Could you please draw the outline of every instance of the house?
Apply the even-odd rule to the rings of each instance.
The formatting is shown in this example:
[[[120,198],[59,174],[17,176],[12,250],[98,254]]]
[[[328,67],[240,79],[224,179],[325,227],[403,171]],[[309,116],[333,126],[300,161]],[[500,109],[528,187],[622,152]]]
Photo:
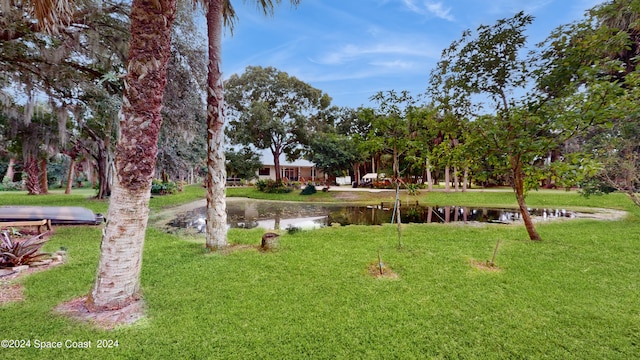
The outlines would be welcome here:
[[[296,181],[305,182],[309,181],[324,182],[325,176],[323,172],[316,168],[314,164],[306,160],[300,159],[293,162],[286,161],[285,156],[281,154],[280,163],[280,169],[282,181]],[[260,180],[270,179],[275,180],[276,178],[276,174],[273,156],[269,150],[261,152],[261,160],[263,167],[259,170],[257,175]]]

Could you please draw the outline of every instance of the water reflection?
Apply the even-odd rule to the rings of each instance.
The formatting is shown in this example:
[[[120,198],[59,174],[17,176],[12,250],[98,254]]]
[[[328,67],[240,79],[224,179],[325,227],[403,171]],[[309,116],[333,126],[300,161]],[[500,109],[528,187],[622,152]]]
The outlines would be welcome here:
[[[385,203],[367,206],[335,204],[297,203],[251,200],[235,200],[227,202],[228,225],[233,228],[253,228],[258,227],[271,230],[286,229],[292,227],[307,229],[319,228],[333,224],[348,225],[354,224],[361,225],[379,225],[392,222],[393,214],[393,204]],[[401,219],[403,223],[438,223],[471,222],[501,223],[506,224],[521,220],[521,214],[515,209],[485,208],[478,208],[454,206],[422,206],[418,204],[401,205]],[[202,207],[194,210],[178,214],[168,225],[174,228],[185,228],[194,229],[199,232],[205,232],[205,218],[206,208]],[[531,209],[530,213],[539,220],[576,217],[574,212],[558,209]]]

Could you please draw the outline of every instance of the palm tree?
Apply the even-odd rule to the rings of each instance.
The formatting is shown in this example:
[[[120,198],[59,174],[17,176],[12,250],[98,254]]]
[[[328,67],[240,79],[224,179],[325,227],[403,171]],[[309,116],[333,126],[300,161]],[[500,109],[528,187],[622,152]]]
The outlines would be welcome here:
[[[206,10],[209,60],[208,65],[207,96],[207,145],[208,149],[207,164],[207,194],[206,247],[213,250],[227,246],[227,234],[225,194],[226,176],[224,146],[224,103],[222,70],[221,42],[224,25],[229,26],[232,31],[236,16],[230,0],[202,0],[201,2]],[[274,4],[279,4],[282,0],[256,0],[258,7],[263,10],[265,15],[273,15]],[[299,4],[300,0],[290,0],[293,6]]]
[[[157,0],[153,2],[133,0],[130,18],[130,28],[131,34],[122,104],[119,115],[120,137],[116,145],[114,164],[116,169],[101,247],[101,254],[95,282],[86,302],[87,309],[94,310],[120,308],[136,300],[139,294],[142,252],[148,217],[151,182],[154,174],[157,150],[157,143],[161,120],[161,112],[163,94],[166,83],[166,67],[170,56],[171,30],[176,10],[176,0]]]

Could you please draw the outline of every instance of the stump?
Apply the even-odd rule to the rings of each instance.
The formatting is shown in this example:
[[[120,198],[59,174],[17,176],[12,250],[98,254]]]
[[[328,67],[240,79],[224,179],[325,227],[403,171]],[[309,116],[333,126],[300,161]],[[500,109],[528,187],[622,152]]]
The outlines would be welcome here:
[[[269,250],[277,247],[277,238],[281,235],[271,232],[267,232],[269,233],[266,233],[262,236],[261,247],[262,250]]]

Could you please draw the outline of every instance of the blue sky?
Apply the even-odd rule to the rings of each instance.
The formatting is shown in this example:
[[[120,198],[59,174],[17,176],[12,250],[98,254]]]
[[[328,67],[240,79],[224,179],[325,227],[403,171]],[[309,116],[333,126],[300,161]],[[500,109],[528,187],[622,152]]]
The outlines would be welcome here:
[[[558,26],[582,19],[586,10],[602,2],[601,0],[340,0],[304,0],[295,8],[286,0],[275,8],[274,17],[265,17],[257,8],[254,0],[242,1],[233,1],[238,17],[233,37],[227,32],[223,42],[223,69],[225,77],[235,73],[241,74],[247,66],[273,66],[329,94],[333,99],[333,105],[354,107],[374,105],[368,99],[378,91],[407,90],[416,96],[426,89],[430,72],[440,58],[441,51],[460,37],[463,30],[477,28],[480,24],[491,25],[498,19],[510,17],[520,10],[536,18],[528,30],[530,47],[543,40]]]

